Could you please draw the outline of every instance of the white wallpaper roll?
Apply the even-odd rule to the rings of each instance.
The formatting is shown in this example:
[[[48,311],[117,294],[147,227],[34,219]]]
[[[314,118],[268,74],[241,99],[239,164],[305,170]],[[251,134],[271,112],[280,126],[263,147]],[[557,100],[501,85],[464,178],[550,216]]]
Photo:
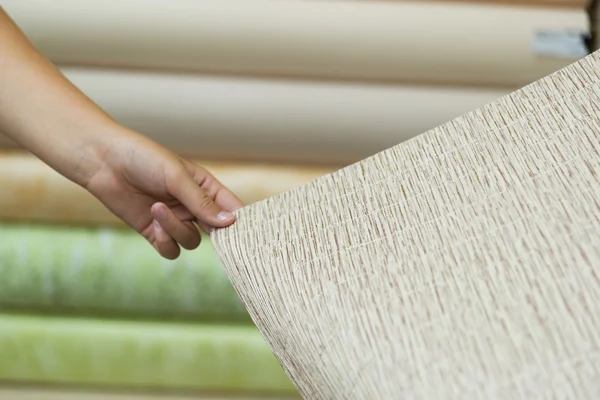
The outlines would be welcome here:
[[[395,1],[243,0],[200,1],[194,0],[63,0],[59,2],[43,0],[0,0],[1,4],[42,52],[57,63],[138,67],[250,74],[287,75],[317,78],[414,82],[521,86],[562,68],[585,54],[581,40],[565,38],[566,32],[589,33],[589,23],[584,9],[563,9],[516,5],[450,2]]]
[[[499,90],[461,89],[405,86],[400,87],[223,78],[206,76],[95,69],[63,68],[65,75],[87,95],[121,123],[140,132],[182,155],[206,159],[278,161],[343,165],[354,162],[408,139],[425,130],[498,98],[507,92]],[[7,144],[5,138],[0,144]]]

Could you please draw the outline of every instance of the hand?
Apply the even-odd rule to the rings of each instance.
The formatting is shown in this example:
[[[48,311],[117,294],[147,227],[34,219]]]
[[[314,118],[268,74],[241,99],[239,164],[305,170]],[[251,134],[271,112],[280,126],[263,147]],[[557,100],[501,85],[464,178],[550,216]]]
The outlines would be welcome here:
[[[231,225],[236,219],[229,213],[243,205],[237,198],[204,169],[178,157],[144,136],[121,126],[62,75],[33,45],[0,6],[0,131],[32,153],[65,177],[86,188],[110,210],[147,239],[164,258],[175,259],[180,255],[180,248],[193,249],[200,244],[200,235],[196,225],[208,232],[212,229]]]
[[[180,246],[189,250],[195,249],[200,243],[201,237],[195,223],[208,234],[213,228],[225,227],[234,223],[235,218],[231,212],[243,206],[242,202],[206,170],[190,162],[180,158],[152,141],[134,132],[118,136],[99,156],[102,166],[89,179],[84,186],[110,210],[147,239],[162,256],[168,259],[176,259],[180,254]]]

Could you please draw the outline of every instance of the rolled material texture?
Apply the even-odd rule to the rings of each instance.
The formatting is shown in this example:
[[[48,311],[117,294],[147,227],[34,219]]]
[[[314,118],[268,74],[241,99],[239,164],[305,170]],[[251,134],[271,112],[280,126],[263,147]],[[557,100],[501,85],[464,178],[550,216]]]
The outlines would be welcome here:
[[[5,150],[0,155],[0,202],[0,219],[7,221],[22,222],[38,222],[61,225],[109,226],[124,227],[124,223],[113,214],[96,198],[86,190],[64,177],[31,154],[20,150]],[[294,188],[335,170],[332,166],[309,166],[282,164],[244,163],[192,160],[197,164],[207,169],[222,183],[231,190],[247,205]]]
[[[496,99],[507,92],[506,90],[453,88],[425,86],[404,86],[400,87],[288,81],[265,79],[248,79],[117,70],[69,68],[65,67],[63,71],[70,80],[118,121],[184,156],[207,159],[264,162],[326,164],[338,166],[350,164],[410,138],[422,131]]]
[[[256,328],[252,326],[245,327],[141,322],[117,320],[76,319],[3,314],[0,318],[0,381],[24,384],[46,384],[82,387],[176,390],[191,390],[199,392],[284,394],[296,392]]]
[[[0,400],[37,400],[41,399],[48,400],[299,400],[298,396],[270,396],[266,397],[263,395],[227,395],[192,393],[166,393],[154,391],[110,390],[92,390],[38,386],[27,385],[18,387],[8,386],[0,386]]]
[[[136,232],[128,230],[73,228],[37,225],[3,224],[0,228],[0,310],[45,312],[52,314],[73,314],[99,316],[122,316],[141,319],[180,319],[200,321],[221,321],[231,323],[251,323],[248,315],[215,254],[209,238],[204,236],[199,248],[193,251],[183,251],[178,259],[172,261],[164,259]]]
[[[64,0],[59,3],[43,0],[1,0],[1,4],[37,47],[54,62],[58,63],[180,70],[206,71],[241,75],[254,74],[326,79],[373,80],[377,81],[522,86],[552,72],[585,55],[581,40],[564,41],[565,33],[589,34],[589,23],[584,9],[565,9],[465,3],[405,1],[397,2],[294,0],[232,0],[210,1],[184,0],[123,0],[108,2],[104,0]]]
[[[285,193],[238,210],[236,223],[213,234],[213,244],[236,289],[279,360],[305,399],[394,400],[400,397],[415,399],[511,399],[554,398],[597,399],[600,392],[600,135],[600,51],[547,77],[388,150]]]
[[[600,49],[600,41],[599,37],[600,31],[600,8],[597,2],[594,7],[590,13],[592,29],[592,36],[593,38],[592,43],[592,47],[594,51]]]

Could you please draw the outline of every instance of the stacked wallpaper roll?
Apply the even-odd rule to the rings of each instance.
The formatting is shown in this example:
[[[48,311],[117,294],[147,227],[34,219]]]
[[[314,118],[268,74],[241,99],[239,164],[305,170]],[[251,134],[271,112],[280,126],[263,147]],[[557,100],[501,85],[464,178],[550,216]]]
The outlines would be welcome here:
[[[63,0],[59,2],[2,0],[1,3],[37,47],[58,65],[68,77],[121,122],[186,156],[204,158],[327,164],[341,166],[363,159],[531,82],[587,54],[584,38],[591,32],[585,8],[446,1],[432,2],[349,0],[228,0],[204,3],[193,0],[127,0],[118,2]]]
[[[505,93],[502,89],[487,89],[473,88],[453,89],[429,86],[371,86],[359,84],[345,85],[328,82],[283,82],[279,80],[228,78],[199,75],[186,75],[126,70],[71,67],[63,69],[64,73],[93,99],[122,123],[141,132],[177,152],[190,157],[215,160],[234,160],[260,162],[339,165],[353,162],[415,135],[419,132],[494,99]]]
[[[38,48],[58,63],[97,65],[124,67],[285,76],[325,79],[343,79],[394,82],[411,82],[521,86],[567,65],[565,58],[581,57],[583,50],[576,44],[563,43],[566,33],[585,34],[589,31],[587,16],[584,9],[455,2],[320,0],[226,0],[215,2],[199,2],[195,0],[125,0],[120,2],[64,0],[59,5],[43,0],[3,0],[2,4],[11,13]]]
[[[183,252],[178,259],[171,261],[161,258],[141,236],[128,229],[88,192],[65,178],[28,153],[20,151],[7,151],[0,155],[2,191],[0,195],[0,277],[0,359],[12,361],[0,363],[0,386],[18,384],[38,385],[43,384],[90,387],[94,389],[119,388],[138,391],[192,391],[198,394],[261,396],[295,396],[296,392],[252,322],[219,263],[208,236],[203,236],[201,246],[193,252]],[[235,163],[199,162],[216,175],[248,204],[299,185],[328,172],[331,168],[308,167],[298,172],[298,167]]]
[[[118,121],[207,168],[247,204],[259,202],[386,149],[496,99],[569,64],[587,54],[586,39],[591,31],[585,0],[404,1],[400,0],[224,0],[212,3],[193,0],[121,0],[117,2],[64,0],[0,0],[1,5],[33,43],[78,87]],[[199,248],[171,262],[160,258],[145,240],[130,230],[91,195],[0,135],[0,337],[0,361],[0,386],[5,385],[51,385],[117,390],[191,391],[198,395],[293,396],[298,394],[253,323],[221,267],[207,236]]]
[[[592,43],[591,45],[593,50],[597,50],[600,49],[600,42],[599,38],[600,28],[599,29],[600,21],[600,7],[598,1],[594,0],[593,4],[590,8],[590,17],[592,29]]]

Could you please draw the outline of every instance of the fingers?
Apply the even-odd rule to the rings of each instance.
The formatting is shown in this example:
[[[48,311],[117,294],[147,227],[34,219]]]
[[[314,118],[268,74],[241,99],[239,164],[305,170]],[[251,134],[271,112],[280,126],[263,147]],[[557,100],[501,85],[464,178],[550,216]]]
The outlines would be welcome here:
[[[236,196],[230,191],[219,183],[215,183],[221,186],[217,188],[217,191],[215,195],[215,199],[216,203],[220,205],[225,209],[232,212],[244,206],[240,199]]]
[[[183,205],[179,204],[173,207],[170,207],[170,209],[175,216],[177,218],[182,221],[194,221],[195,219],[194,215]]]
[[[172,210],[163,203],[155,203],[151,209],[151,214],[162,230],[174,240],[178,244],[185,249],[192,250],[199,246],[201,239],[200,234],[195,226],[190,222],[184,222],[174,214]]]
[[[153,225],[154,236],[154,240],[153,245],[160,255],[167,259],[172,260],[176,259],[180,254],[180,250],[179,246],[167,232],[163,229],[158,221],[154,220]]]
[[[214,195],[215,202],[228,211],[232,212],[244,206],[240,199],[213,177],[208,183],[213,185]]]
[[[194,221],[201,230],[208,234],[209,234],[213,228],[204,222],[197,220],[192,214],[184,205],[178,205],[170,209],[175,216],[175,217],[183,221]]]
[[[213,228],[207,224],[201,221],[198,221],[198,225],[203,232],[210,235]]]
[[[209,172],[205,169],[197,165],[187,161],[187,167],[198,186],[200,186],[208,196],[214,199],[215,203],[227,211],[232,212],[244,206],[241,200],[234,194]]]
[[[173,194],[199,221],[213,227],[226,227],[235,222],[235,216],[230,212],[234,210],[226,208],[217,204],[192,178],[181,180],[175,189]],[[227,205],[231,208],[231,203]]]

